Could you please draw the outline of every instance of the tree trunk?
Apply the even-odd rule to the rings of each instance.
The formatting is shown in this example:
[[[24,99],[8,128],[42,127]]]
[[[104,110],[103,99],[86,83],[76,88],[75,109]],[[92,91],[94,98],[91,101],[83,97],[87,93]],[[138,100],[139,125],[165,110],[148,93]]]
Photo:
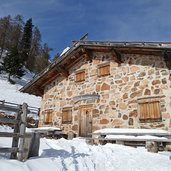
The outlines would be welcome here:
[[[9,73],[8,76],[8,80],[11,84],[11,73]]]
[[[2,55],[4,50],[4,47],[2,45],[0,55],[0,59],[2,59]]]

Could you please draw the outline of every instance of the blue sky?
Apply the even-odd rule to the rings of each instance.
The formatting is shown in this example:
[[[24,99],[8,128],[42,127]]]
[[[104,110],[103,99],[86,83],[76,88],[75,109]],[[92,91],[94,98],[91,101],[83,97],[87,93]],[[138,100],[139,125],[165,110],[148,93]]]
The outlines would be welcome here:
[[[86,33],[89,33],[88,40],[101,40],[124,41],[171,41],[171,0],[0,0],[0,17],[10,14],[13,16],[17,14],[22,14],[25,18],[25,20],[32,17],[34,25],[38,25],[42,34],[43,42],[47,42],[53,49],[52,56],[56,53],[60,53],[66,47],[71,45],[72,40],[77,40]]]

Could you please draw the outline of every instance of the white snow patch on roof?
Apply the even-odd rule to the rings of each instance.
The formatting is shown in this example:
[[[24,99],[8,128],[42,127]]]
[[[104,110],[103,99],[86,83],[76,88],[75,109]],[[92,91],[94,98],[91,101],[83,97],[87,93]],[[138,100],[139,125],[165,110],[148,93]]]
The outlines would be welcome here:
[[[61,56],[67,52],[70,48],[71,47],[66,47],[62,52],[60,55]]]

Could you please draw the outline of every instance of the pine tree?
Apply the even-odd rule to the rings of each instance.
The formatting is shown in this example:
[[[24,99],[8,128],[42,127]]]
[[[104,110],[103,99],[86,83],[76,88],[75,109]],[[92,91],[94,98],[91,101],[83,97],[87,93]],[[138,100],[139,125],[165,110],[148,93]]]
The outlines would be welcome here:
[[[19,60],[19,64],[21,64],[31,71],[37,73],[43,70],[50,62],[49,57],[50,59],[50,57],[49,53],[52,49],[48,47],[47,43],[46,42],[43,46],[41,40],[41,34],[38,27],[33,27],[31,18],[27,20],[25,24],[24,24],[22,15],[17,15],[12,18],[9,14],[8,16],[0,18],[0,60],[3,54],[3,58],[1,61],[4,59],[3,66],[3,70],[7,70],[9,74],[9,79],[12,75],[10,69],[7,65],[13,67],[11,64],[16,62],[12,61],[13,57],[18,55],[20,59],[16,59],[16,61]],[[15,54],[14,49],[16,48],[18,50],[17,55]],[[7,59],[5,59],[6,57],[5,56],[7,55]],[[12,47],[16,47],[15,48],[10,48]]]
[[[36,66],[36,71],[37,73],[42,71],[44,69],[50,64],[50,60],[48,59],[50,59],[50,55],[49,53],[52,49],[53,48],[49,48],[47,43],[45,43],[41,49],[41,50],[40,54],[36,57],[36,62],[35,60]]]
[[[12,26],[11,35],[10,33],[11,37],[10,35],[11,42],[10,47],[12,47],[17,46],[18,48],[20,41],[21,43],[21,39],[23,31],[24,24],[23,17],[22,15],[16,15],[12,20],[11,22]]]
[[[8,73],[8,81],[12,83],[13,83],[13,79],[12,81],[11,76],[17,76],[15,77],[20,78],[24,75],[23,64],[21,58],[18,51],[17,47],[16,46],[12,48],[8,53],[3,62],[1,62],[2,65],[0,69],[2,71],[6,71],[4,72]]]
[[[32,38],[32,42],[30,51],[27,62],[27,67],[30,71],[35,72],[36,70],[36,57],[39,56],[39,55],[41,51],[41,34],[39,28],[36,26],[35,28],[34,26]]]
[[[27,67],[27,62],[29,54],[31,48],[32,36],[32,27],[33,27],[32,23],[32,19],[31,18],[27,20],[25,25],[24,28],[24,32],[22,37],[21,44],[20,49],[21,47],[20,52],[21,50],[21,56],[24,63],[25,61],[25,63]]]
[[[10,15],[5,17],[0,19],[0,58],[2,58],[2,55],[4,51],[5,48],[6,50],[6,46],[8,39],[10,24],[11,17]]]

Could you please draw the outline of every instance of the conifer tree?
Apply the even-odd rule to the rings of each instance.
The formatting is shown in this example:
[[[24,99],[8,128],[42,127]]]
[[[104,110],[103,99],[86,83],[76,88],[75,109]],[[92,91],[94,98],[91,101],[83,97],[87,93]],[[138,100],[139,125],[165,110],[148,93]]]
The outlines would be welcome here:
[[[24,61],[27,66],[27,62],[29,54],[31,48],[32,36],[32,27],[33,27],[32,23],[32,19],[31,18],[27,20],[26,23],[24,27],[24,31],[21,42],[21,47],[20,45],[21,51],[21,56],[23,61],[23,63]]]
[[[41,51],[41,34],[39,29],[36,25],[36,27],[34,27],[33,31],[32,40],[31,47],[27,62],[27,67],[30,71],[35,72],[36,70],[36,57],[39,56],[39,55]]]
[[[23,17],[22,15],[17,15],[12,19],[11,23],[12,27],[10,35],[11,35],[10,37],[11,41],[10,48],[16,46],[18,47],[20,42],[21,42],[22,35],[23,31],[24,24]]]
[[[11,80],[11,76],[16,76],[18,78],[22,77],[24,75],[23,64],[17,48],[18,47],[13,47],[8,53],[6,57],[5,57],[3,62],[1,62],[1,66],[2,65],[0,69],[2,71],[6,71],[4,72],[8,73],[8,81],[12,83],[14,83],[12,79]]]
[[[2,58],[2,55],[5,48],[6,50],[6,44],[8,40],[9,31],[11,16],[9,15],[5,17],[0,19],[0,58]]]
[[[44,69],[50,64],[50,59],[49,61],[50,57],[49,53],[52,49],[53,48],[49,48],[47,43],[45,43],[41,49],[40,54],[37,56],[35,61],[36,65],[36,72],[38,73],[42,71]]]
[[[41,39],[41,35],[40,31],[38,27],[33,27],[31,18],[27,20],[25,24],[24,25],[23,16],[21,15],[17,15],[12,18],[9,14],[8,16],[0,18],[0,61],[5,61],[0,63],[1,70],[6,70],[9,74],[9,78],[10,78],[12,74],[11,73],[14,67],[16,66],[11,65],[16,63],[13,60],[15,55],[16,57],[16,61],[20,60],[19,61],[19,65],[23,65],[24,66],[31,71],[35,73],[37,73],[43,70],[50,62],[49,58],[51,58],[49,54],[52,49],[48,47],[47,43],[43,44],[42,45]],[[16,65],[17,68],[19,66],[17,65]],[[11,66],[11,69],[8,67]],[[16,47],[14,48],[11,47]],[[57,54],[56,57],[58,56]]]

